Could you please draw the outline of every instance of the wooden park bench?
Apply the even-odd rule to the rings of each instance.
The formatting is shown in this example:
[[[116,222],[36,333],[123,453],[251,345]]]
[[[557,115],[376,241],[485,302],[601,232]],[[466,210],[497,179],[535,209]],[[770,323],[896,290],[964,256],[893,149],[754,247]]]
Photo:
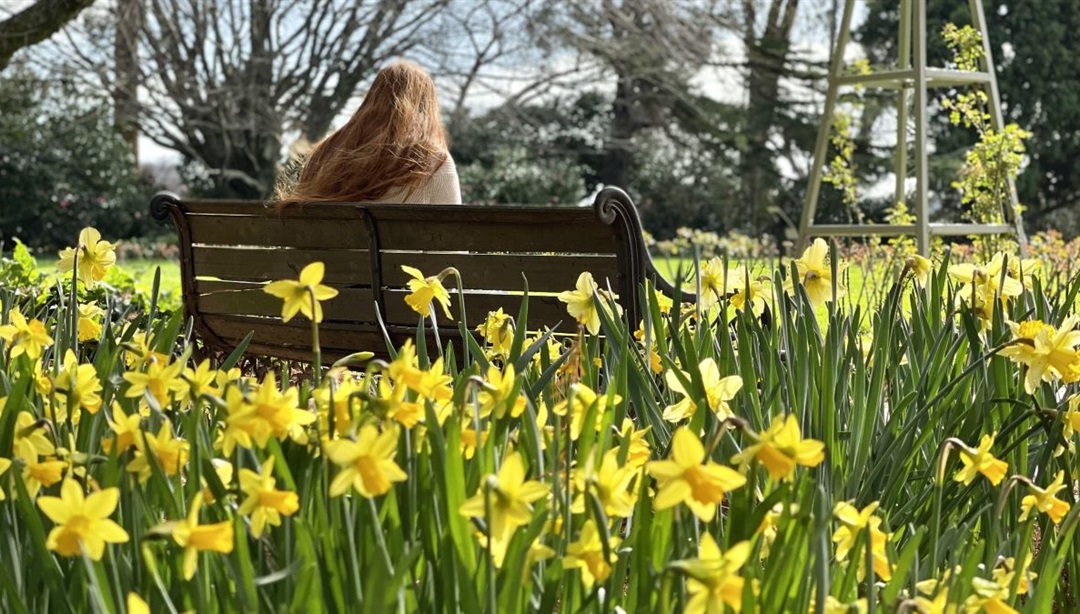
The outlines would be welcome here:
[[[589,270],[601,286],[614,289],[630,323],[640,321],[639,285],[649,277],[662,289],[672,290],[655,269],[644,244],[638,214],[630,198],[619,188],[607,188],[598,194],[592,208],[328,203],[312,203],[277,211],[257,202],[182,199],[171,193],[158,193],[151,202],[151,214],[160,222],[170,218],[179,233],[183,305],[204,345],[229,352],[252,332],[248,353],[307,361],[311,358],[310,323],[299,316],[286,324],[280,320],[282,302],[261,289],[269,281],[298,278],[299,271],[313,260],[325,262],[325,283],[339,290],[338,297],[324,303],[320,342],[325,363],[364,349],[385,357],[388,335],[395,346],[416,335],[418,316],[404,301],[409,277],[400,265],[416,267],[426,275],[435,275],[450,265],[459,270],[465,287],[466,323],[473,329],[499,307],[516,317],[527,278],[529,291],[528,330],[552,329],[573,333],[577,326],[555,294],[574,288],[579,273]],[[457,321],[447,321],[440,310],[437,316],[441,338],[461,344]],[[447,278],[453,316],[460,318],[453,278]]]

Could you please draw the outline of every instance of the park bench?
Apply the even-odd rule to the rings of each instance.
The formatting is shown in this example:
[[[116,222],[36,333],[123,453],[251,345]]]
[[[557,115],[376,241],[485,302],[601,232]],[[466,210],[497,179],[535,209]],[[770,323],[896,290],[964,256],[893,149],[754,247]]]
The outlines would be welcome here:
[[[655,269],[644,244],[637,210],[629,197],[619,188],[606,188],[598,194],[592,207],[555,207],[318,203],[289,207],[279,211],[257,202],[183,199],[171,193],[158,193],[151,202],[151,214],[159,221],[171,220],[179,233],[183,306],[203,344],[227,352],[253,332],[248,353],[298,360],[311,359],[310,323],[299,316],[288,323],[280,321],[281,301],[261,290],[268,281],[297,278],[301,268],[313,261],[325,262],[324,284],[337,288],[339,296],[323,304],[324,320],[320,327],[320,343],[326,364],[354,352],[368,350],[385,357],[388,337],[395,346],[416,335],[418,316],[404,301],[409,277],[400,265],[412,266],[431,276],[452,265],[459,270],[465,287],[466,323],[473,329],[498,307],[516,317],[527,278],[529,293],[527,330],[550,328],[570,334],[577,326],[555,294],[573,288],[580,272],[590,271],[600,285],[615,291],[629,321],[635,324],[642,318],[639,285],[649,277],[663,290],[672,290]],[[448,321],[439,310],[437,317],[441,339],[461,345],[457,321]],[[453,278],[447,278],[454,318],[461,318]]]

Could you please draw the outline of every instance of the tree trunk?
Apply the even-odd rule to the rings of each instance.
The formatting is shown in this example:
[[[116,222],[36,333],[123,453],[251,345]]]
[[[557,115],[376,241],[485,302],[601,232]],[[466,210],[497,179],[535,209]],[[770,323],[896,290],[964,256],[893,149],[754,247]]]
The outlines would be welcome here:
[[[114,46],[115,78],[113,93],[114,111],[114,123],[133,154],[135,166],[139,163],[138,138],[139,134],[139,115],[138,90],[139,83],[138,42],[143,21],[143,8],[141,0],[118,0],[115,13],[116,28]]]

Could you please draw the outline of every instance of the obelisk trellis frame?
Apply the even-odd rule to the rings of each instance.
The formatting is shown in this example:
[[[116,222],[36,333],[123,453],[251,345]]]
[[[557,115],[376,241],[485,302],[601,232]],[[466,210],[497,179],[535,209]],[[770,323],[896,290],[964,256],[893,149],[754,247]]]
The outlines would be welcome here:
[[[993,129],[1000,131],[1004,125],[982,0],[969,0],[973,26],[982,35],[983,53],[979,70],[974,72],[928,67],[927,62],[927,33],[926,0],[900,0],[900,12],[897,68],[864,74],[844,74],[844,54],[849,38],[855,0],[846,0],[835,47],[831,58],[824,112],[817,137],[809,179],[809,184],[799,230],[797,253],[801,253],[811,236],[885,236],[914,235],[920,255],[928,256],[931,235],[949,236],[1001,234],[1014,233],[1023,250],[1027,242],[1018,210],[1015,186],[1009,182],[1009,199],[1003,210],[1004,224],[930,223],[928,208],[928,89],[933,88],[963,86],[985,87],[989,100],[989,109]],[[905,186],[909,161],[907,134],[909,90],[913,90],[914,139],[911,153],[916,183],[913,206],[914,223],[901,225],[875,224],[815,224],[814,220],[839,90],[854,85],[897,89],[897,144],[895,159],[895,201],[907,201]]]

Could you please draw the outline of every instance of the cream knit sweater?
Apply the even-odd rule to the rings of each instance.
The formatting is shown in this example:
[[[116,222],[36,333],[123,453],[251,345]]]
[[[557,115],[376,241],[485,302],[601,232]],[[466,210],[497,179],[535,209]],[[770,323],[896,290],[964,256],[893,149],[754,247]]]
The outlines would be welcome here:
[[[436,171],[427,182],[413,190],[411,194],[399,189],[387,193],[379,202],[388,203],[431,204],[462,204],[460,186],[455,164],[449,152],[445,161]]]

